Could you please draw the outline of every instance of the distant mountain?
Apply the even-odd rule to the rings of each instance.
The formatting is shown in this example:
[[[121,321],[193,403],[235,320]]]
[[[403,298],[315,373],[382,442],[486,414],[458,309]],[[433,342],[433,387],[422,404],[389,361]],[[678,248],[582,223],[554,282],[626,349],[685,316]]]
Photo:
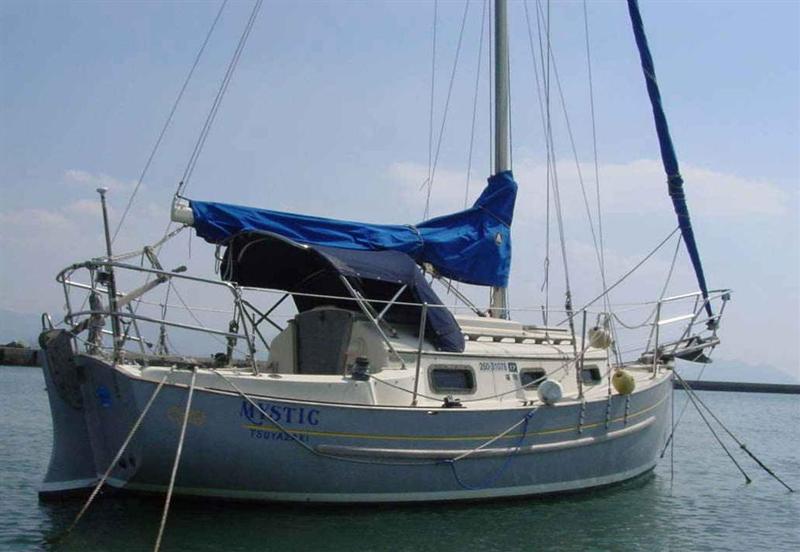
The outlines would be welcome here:
[[[38,336],[41,331],[40,315],[29,313],[20,313],[3,309],[0,309],[0,344],[4,344],[12,341],[22,341],[27,345],[33,347],[38,347]]]

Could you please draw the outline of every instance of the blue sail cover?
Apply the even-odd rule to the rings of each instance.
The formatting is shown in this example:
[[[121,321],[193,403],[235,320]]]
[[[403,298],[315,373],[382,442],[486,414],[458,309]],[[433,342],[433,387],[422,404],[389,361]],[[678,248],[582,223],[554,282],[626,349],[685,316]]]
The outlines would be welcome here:
[[[196,201],[190,201],[196,233],[210,243],[223,244],[242,232],[269,232],[288,238],[296,242],[311,245],[365,251],[395,250],[405,253],[419,263],[430,263],[442,276],[465,283],[488,286],[507,287],[511,258],[510,226],[512,221],[517,187],[510,170],[489,177],[487,186],[472,207],[463,211],[431,219],[416,225],[380,225],[338,220],[217,203]]]

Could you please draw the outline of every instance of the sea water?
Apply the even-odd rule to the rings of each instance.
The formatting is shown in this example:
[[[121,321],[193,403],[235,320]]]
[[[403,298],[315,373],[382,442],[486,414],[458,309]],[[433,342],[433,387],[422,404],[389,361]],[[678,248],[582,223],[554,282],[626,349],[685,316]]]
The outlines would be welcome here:
[[[800,550],[800,397],[793,395],[702,392],[698,395],[753,452],[799,492],[792,494],[762,471],[725,436],[720,434],[753,481],[749,485],[724,453],[691,405],[687,408],[673,445],[650,476],[600,491],[556,497],[483,503],[401,506],[321,507],[225,503],[202,500],[175,500],[172,504],[162,546],[163,551],[357,551],[388,550],[396,551],[629,550],[659,551],[664,550]],[[49,461],[52,433],[50,415],[41,369],[0,367],[0,550],[117,551],[152,550],[163,506],[163,497],[99,498],[69,537],[56,545],[46,540],[68,526],[83,503],[78,499],[55,503],[39,502],[36,491]],[[675,391],[676,416],[688,398],[682,391]]]

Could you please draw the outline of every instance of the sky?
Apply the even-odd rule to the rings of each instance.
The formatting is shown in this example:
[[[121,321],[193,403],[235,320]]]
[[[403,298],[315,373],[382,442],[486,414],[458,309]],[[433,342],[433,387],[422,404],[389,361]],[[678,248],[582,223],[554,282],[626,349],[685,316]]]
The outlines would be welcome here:
[[[23,314],[60,313],[64,300],[53,276],[68,264],[104,253],[97,186],[108,187],[112,226],[116,226],[220,3],[214,2],[52,2],[6,0],[0,4],[0,310]],[[432,2],[266,2],[261,10],[186,191],[188,197],[371,222],[416,223],[423,217],[429,153],[433,12]],[[717,359],[754,366],[769,366],[800,380],[800,195],[800,5],[796,2],[640,2],[709,286],[735,290],[723,321]],[[575,304],[589,301],[601,288],[590,230],[585,216],[578,169],[594,203],[595,171],[590,100],[593,96],[607,272],[613,281],[648,254],[675,226],[638,59],[624,2],[587,3],[593,95],[589,94],[583,3],[551,2],[551,46],[575,145],[574,154],[555,82],[551,89],[551,114],[565,225],[564,239]],[[434,144],[444,127],[431,195],[431,214],[445,214],[475,200],[490,172],[489,93],[486,43],[477,73],[483,1],[470,1],[446,119],[445,108],[465,2],[439,2],[434,80]],[[514,256],[510,287],[511,307],[533,307],[519,316],[530,317],[546,299],[541,289],[547,245],[545,145],[523,2],[510,2],[513,166],[520,187],[513,230]],[[253,3],[228,3],[142,184],[114,248],[122,252],[160,239],[168,222],[169,205]],[[625,322],[642,321],[650,311],[625,306],[658,297],[669,271],[675,242],[670,242],[611,296]],[[197,273],[213,275],[213,248],[185,233],[164,248],[165,264],[184,264]],[[549,303],[561,307],[564,288],[557,228],[551,226]],[[668,290],[675,294],[695,290],[692,272],[681,251]],[[479,89],[471,171],[467,172],[476,77]],[[536,3],[529,2],[537,57]]]

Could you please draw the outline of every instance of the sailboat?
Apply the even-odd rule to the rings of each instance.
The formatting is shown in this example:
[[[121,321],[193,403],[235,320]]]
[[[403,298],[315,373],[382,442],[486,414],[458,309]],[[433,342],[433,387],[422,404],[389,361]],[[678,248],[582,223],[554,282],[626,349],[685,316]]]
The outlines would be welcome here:
[[[649,343],[638,358],[622,362],[617,359],[609,312],[592,328],[586,326],[586,309],[574,309],[568,300],[564,322],[537,325],[513,321],[506,294],[511,262],[511,230],[517,187],[510,162],[507,9],[505,0],[495,0],[495,173],[472,208],[412,225],[364,224],[191,199],[176,194],[170,218],[218,248],[219,280],[164,269],[151,246],[140,251],[152,267],[127,264],[112,254],[106,217],[106,255],[65,268],[56,278],[64,287],[68,310],[63,329],[45,319],[41,341],[54,433],[52,458],[40,492],[45,497],[108,487],[119,490],[247,500],[325,503],[404,503],[513,497],[584,490],[626,481],[652,471],[669,434],[674,360],[704,361],[719,341],[717,331],[728,292],[707,290],[636,0],[628,1],[681,235],[697,274],[699,291],[655,301]],[[154,289],[183,281],[228,292],[233,315],[227,328],[217,329],[143,315],[133,307]],[[170,355],[162,336],[170,328],[194,331],[226,343],[226,350],[207,360]],[[435,280],[489,287],[489,309],[467,304],[471,315],[458,314],[444,304],[431,285]],[[154,325],[160,332],[158,351],[146,351],[143,326]],[[276,323],[273,312],[288,299],[297,311],[285,324]],[[120,289],[121,273],[138,275],[142,284],[128,292]],[[667,306],[689,302],[687,314],[666,318]],[[660,330],[681,323],[677,340],[660,340]],[[256,303],[266,289],[278,293],[276,302]],[[78,308],[74,293],[84,293],[84,307]]]

